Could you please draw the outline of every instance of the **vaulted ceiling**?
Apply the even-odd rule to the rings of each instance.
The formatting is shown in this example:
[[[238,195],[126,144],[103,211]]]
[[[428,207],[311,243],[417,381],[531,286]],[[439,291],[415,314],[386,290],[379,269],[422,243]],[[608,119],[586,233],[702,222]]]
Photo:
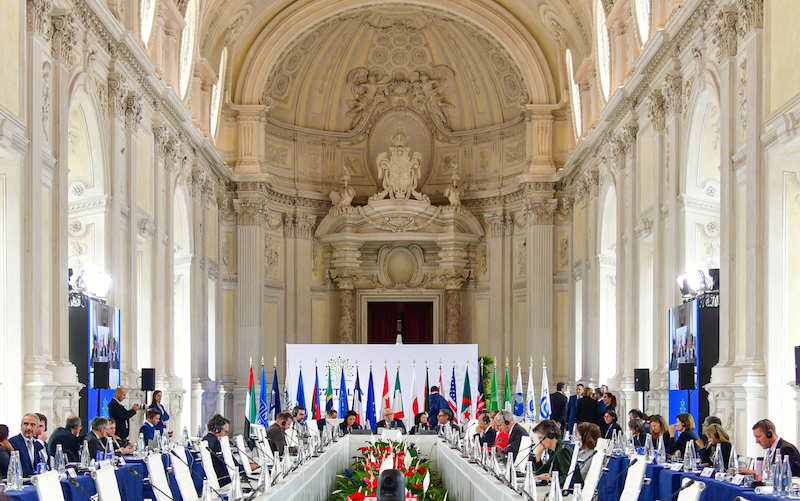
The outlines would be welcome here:
[[[364,107],[387,105],[427,106],[440,116],[441,125],[455,132],[482,129],[517,120],[524,104],[558,103],[567,84],[564,77],[563,51],[569,47],[578,62],[589,55],[590,21],[588,0],[508,1],[441,0],[418,2],[371,2],[347,0],[275,1],[205,0],[199,38],[200,55],[216,68],[223,46],[234,49],[226,85],[233,104],[270,104],[273,119],[291,126],[344,133],[357,127]]]

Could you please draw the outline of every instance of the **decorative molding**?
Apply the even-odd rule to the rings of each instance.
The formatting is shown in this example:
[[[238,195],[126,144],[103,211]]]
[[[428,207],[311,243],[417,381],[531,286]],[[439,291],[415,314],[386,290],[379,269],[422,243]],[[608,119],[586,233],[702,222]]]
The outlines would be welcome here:
[[[648,237],[652,234],[653,220],[651,216],[643,216],[638,219],[637,224],[634,228],[634,232],[637,238],[644,238]]]
[[[661,92],[664,97],[665,111],[668,114],[678,114],[682,113],[683,98],[682,94],[683,88],[682,76],[679,74],[669,73],[666,77],[664,82],[661,87]]]
[[[753,30],[763,28],[764,16],[764,0],[738,0],[739,17],[738,24],[738,33],[740,37],[744,38]]]
[[[125,120],[125,127],[127,131],[134,134],[138,132],[138,128],[142,118],[142,106],[143,106],[141,94],[135,91],[129,91],[125,98],[125,108],[124,112]]]
[[[78,31],[74,17],[71,13],[51,17],[52,27],[51,49],[52,57],[63,61],[68,67],[72,67],[75,63],[76,53],[76,49],[78,42]]]
[[[234,208],[237,214],[237,225],[241,226],[248,225],[263,226],[265,222],[268,212],[267,202],[260,200],[256,200],[248,198],[244,200],[238,199],[233,200]]]
[[[718,11],[713,28],[714,42],[717,47],[717,63],[721,64],[724,59],[735,56],[738,50],[737,24],[738,20],[738,15],[735,11],[723,10]]]
[[[113,115],[121,118],[126,116],[126,99],[128,92],[128,88],[127,81],[125,76],[115,72],[110,74],[108,78],[108,102],[109,106],[108,111],[109,115]]]
[[[53,3],[49,0],[27,0],[27,27],[28,31],[33,32],[37,35],[46,40],[50,38],[50,29],[51,29],[49,16],[50,12],[53,8]]]
[[[721,203],[697,197],[693,197],[685,194],[682,194],[677,197],[678,207],[684,207],[688,209],[696,209],[714,212],[718,214],[721,210]]]
[[[656,131],[663,131],[665,127],[667,109],[666,100],[660,91],[653,90],[649,96],[647,102],[648,115]]]

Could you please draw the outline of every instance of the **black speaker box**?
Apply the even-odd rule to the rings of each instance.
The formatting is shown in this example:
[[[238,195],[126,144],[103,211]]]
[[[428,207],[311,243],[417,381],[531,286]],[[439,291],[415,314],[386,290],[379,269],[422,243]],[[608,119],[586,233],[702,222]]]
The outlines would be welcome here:
[[[141,389],[143,391],[155,391],[155,368],[142,368]]]
[[[93,383],[93,389],[109,389],[109,362],[99,362],[97,361],[93,363],[93,370],[94,374]]]
[[[695,367],[693,363],[679,363],[679,390],[695,390],[695,384],[694,369]]]
[[[794,350],[795,358],[795,384],[800,386],[800,346],[795,346]]]
[[[380,501],[402,501],[406,498],[405,487],[405,477],[401,471],[393,469],[389,469],[380,473],[378,481],[377,498]]]
[[[634,369],[634,375],[635,391],[640,392],[646,392],[650,390],[650,380],[649,369],[645,368],[638,369]]]

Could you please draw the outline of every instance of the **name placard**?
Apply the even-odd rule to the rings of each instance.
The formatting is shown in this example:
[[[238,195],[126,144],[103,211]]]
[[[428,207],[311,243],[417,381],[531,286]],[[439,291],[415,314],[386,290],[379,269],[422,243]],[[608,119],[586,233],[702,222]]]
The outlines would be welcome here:
[[[714,468],[708,467],[704,467],[700,475],[701,477],[705,477],[709,478],[713,475],[715,471]]]
[[[77,473],[75,469],[71,467],[66,470],[67,475],[72,478],[76,478],[77,477]]]
[[[680,463],[675,463],[670,466],[670,470],[673,471],[682,471],[683,467],[684,466]]]
[[[740,474],[736,474],[731,481],[732,484],[736,485],[740,485],[742,484],[744,479],[744,475]]]

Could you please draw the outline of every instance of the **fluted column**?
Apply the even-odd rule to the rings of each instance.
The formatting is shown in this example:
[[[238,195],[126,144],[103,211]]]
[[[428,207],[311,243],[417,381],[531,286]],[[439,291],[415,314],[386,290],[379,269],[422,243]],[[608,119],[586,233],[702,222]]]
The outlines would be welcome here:
[[[537,360],[544,358],[549,361],[554,360],[553,333],[553,305],[554,221],[557,199],[529,200],[525,209],[527,225],[525,229],[527,241],[527,281],[526,285],[528,317],[527,336],[527,352]]]
[[[582,347],[583,381],[592,386],[599,384],[599,363],[597,355],[599,351],[598,321],[597,290],[597,282],[598,266],[593,262],[597,246],[596,227],[595,223],[598,219],[598,212],[599,176],[597,170],[588,170],[580,181],[579,179],[577,197],[583,200],[583,231],[584,253],[581,257],[582,261],[582,291],[575,291],[582,294],[583,343]]]
[[[237,346],[235,351],[238,364],[237,384],[241,382],[247,383],[247,371],[249,367],[249,357],[260,349],[256,342],[262,337],[263,329],[264,243],[264,227],[267,214],[267,201],[255,194],[248,198],[234,200],[234,207],[237,212],[237,272],[238,276],[237,313]]]
[[[499,208],[498,212],[488,213],[484,218],[488,226],[487,249],[489,275],[491,279],[491,293],[489,297],[489,324],[491,328],[491,339],[487,346],[480,347],[495,360],[500,360],[511,351],[512,318],[511,307],[513,303],[511,295],[512,287],[513,244],[512,239],[514,228],[510,215]]]

